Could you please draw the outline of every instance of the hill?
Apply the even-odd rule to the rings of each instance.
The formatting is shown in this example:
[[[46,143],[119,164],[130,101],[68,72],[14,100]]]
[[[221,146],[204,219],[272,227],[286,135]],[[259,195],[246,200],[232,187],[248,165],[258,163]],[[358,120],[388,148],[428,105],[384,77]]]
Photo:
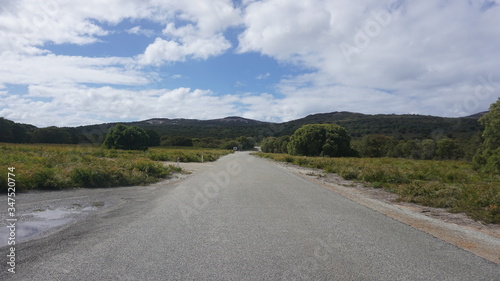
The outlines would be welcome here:
[[[457,118],[447,118],[434,116],[383,114],[373,115],[348,112],[316,113],[299,119],[281,123],[273,123],[254,120],[234,116],[218,119],[209,120],[157,118],[123,124],[137,126],[148,130],[152,130],[161,135],[174,136],[183,136],[191,138],[201,138],[210,137],[218,139],[234,139],[240,136],[249,136],[259,140],[268,136],[277,136],[290,135],[301,126],[307,124],[334,123],[345,127],[353,138],[359,138],[368,134],[383,134],[400,139],[429,138],[437,138],[446,137],[458,139],[468,139],[479,134],[483,129],[477,120],[485,113],[480,113],[465,117]],[[40,129],[30,125],[20,124],[1,118],[0,123],[0,141],[7,142],[33,142],[37,140],[47,140],[59,142],[69,140],[73,143],[82,143],[86,142],[95,143],[101,142],[108,129],[120,123],[108,123],[70,128],[60,128],[52,127]],[[23,137],[14,138],[16,134]]]
[[[381,134],[401,139],[428,138],[438,138],[442,136],[453,138],[467,139],[481,132],[482,128],[478,120],[484,113],[466,117],[456,118],[448,118],[432,116],[416,115],[406,114],[402,115],[392,114],[386,114],[370,115],[357,113],[343,112],[334,112],[330,113],[323,113],[310,115],[306,117],[288,122],[282,124],[283,128],[280,135],[291,135],[296,129],[305,124],[322,123],[334,123],[346,128],[352,137],[359,138],[368,134]]]

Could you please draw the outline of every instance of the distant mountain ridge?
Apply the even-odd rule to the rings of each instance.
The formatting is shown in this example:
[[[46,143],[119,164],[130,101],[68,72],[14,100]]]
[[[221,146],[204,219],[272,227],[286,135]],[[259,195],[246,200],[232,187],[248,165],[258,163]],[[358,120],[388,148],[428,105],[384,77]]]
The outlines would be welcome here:
[[[241,136],[249,136],[259,140],[268,136],[276,136],[291,135],[297,129],[306,124],[323,123],[334,123],[346,128],[354,139],[369,134],[381,134],[391,136],[399,139],[428,138],[438,138],[445,137],[461,139],[466,139],[479,134],[483,130],[478,120],[485,112],[474,114],[466,117],[454,118],[407,114],[380,114],[374,115],[341,111],[343,112],[336,112],[311,114],[303,118],[281,123],[274,123],[254,120],[236,116],[231,116],[217,119],[205,120],[179,118],[175,119],[161,118],[154,118],[141,121],[129,122],[117,122],[83,126],[72,128],[63,128],[71,134],[73,139],[77,138],[82,142],[100,142],[109,129],[117,124],[134,125],[149,130],[156,131],[159,135],[176,136],[183,136],[191,138],[200,138],[211,137],[219,139],[234,138]],[[6,125],[12,127],[14,122],[1,118],[0,121],[4,120],[7,125],[0,124],[0,133]],[[22,125],[27,130],[36,132],[38,128],[32,126]]]
[[[251,119],[244,118],[236,116],[230,116],[224,118],[207,120],[189,119],[179,118],[175,119],[161,118],[154,118],[142,121],[132,122],[137,124],[144,123],[155,125],[168,125],[189,124],[215,124],[219,123],[228,124],[237,124],[260,125],[268,123]]]

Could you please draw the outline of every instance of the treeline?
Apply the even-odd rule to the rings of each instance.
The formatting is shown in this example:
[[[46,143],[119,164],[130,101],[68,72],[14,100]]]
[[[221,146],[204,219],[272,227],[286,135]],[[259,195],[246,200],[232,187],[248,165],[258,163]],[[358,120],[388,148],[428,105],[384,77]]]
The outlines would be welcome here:
[[[160,137],[159,134],[152,130],[145,130],[136,126],[128,126],[121,124],[119,124],[109,129],[103,144],[105,148],[112,149],[139,150],[146,150],[150,147],[157,146],[195,147],[206,148],[218,148],[231,150],[235,148],[239,150],[246,150],[253,149],[255,144],[253,138],[241,136],[234,140],[230,139],[220,140],[213,138],[192,139],[184,136],[173,136],[175,137],[164,136]]]
[[[375,134],[373,135],[366,135],[360,140],[351,141],[351,147],[354,152],[350,155],[356,155],[360,157],[367,157],[371,158],[382,157],[405,158],[414,159],[430,160],[434,159],[439,160],[472,160],[477,150],[477,148],[481,143],[481,138],[477,137],[470,140],[457,140],[445,138],[438,140],[428,139],[418,140],[420,139],[410,140],[398,140],[393,137]],[[290,136],[284,136],[280,137],[268,137],[261,142],[261,151],[269,153],[291,153],[289,146]]]
[[[382,157],[407,158],[429,160],[473,160],[475,166],[489,172],[500,173],[500,97],[497,102],[491,105],[489,112],[478,120],[485,129],[481,134],[467,140],[442,137],[438,139],[423,139],[403,140],[380,134],[372,134],[363,136],[360,140],[352,141],[345,128],[332,124],[314,124],[304,125],[295,131],[292,136],[268,137],[261,142],[261,151],[268,153],[287,153],[293,155],[333,157],[352,156],[367,157],[371,158]]]
[[[77,129],[73,128],[62,128],[56,127],[38,128],[32,125],[20,124],[0,117],[0,142],[17,143],[42,143],[65,144],[77,144],[83,142],[88,142],[85,136],[81,135]]]
[[[175,146],[188,147],[211,148],[228,149],[232,149],[236,147],[240,150],[249,150],[254,148],[255,142],[253,138],[244,136],[241,136],[235,139],[227,138],[223,139],[219,139],[211,137],[201,138],[192,138],[181,136],[175,136],[171,137],[167,136],[161,136],[161,146]]]
[[[432,139],[398,140],[388,136],[382,135],[366,135],[361,140],[353,142],[353,148],[358,152],[361,157],[384,157],[403,158],[427,160],[472,160],[477,150],[477,148],[481,143],[481,139],[479,136],[468,140],[459,140],[444,138],[436,140]]]
[[[290,135],[303,125],[308,124],[314,124],[331,123],[339,125],[347,129],[352,137],[358,139],[364,136],[373,134],[390,136],[399,139],[411,140],[414,139],[433,139],[443,137],[454,139],[468,139],[481,132],[482,126],[477,120],[482,113],[476,116],[456,118],[448,118],[432,116],[412,115],[407,114],[401,115],[389,114],[369,115],[347,112],[333,112],[331,113],[323,113],[311,115],[304,118],[280,124],[277,127],[280,135],[273,135],[276,137],[283,135]]]
[[[294,132],[292,136],[272,137],[265,138],[261,143],[261,149],[263,152],[276,153],[287,153],[293,155],[333,157],[358,156],[357,152],[351,147],[351,138],[345,128],[334,124],[309,124],[303,126]]]
[[[211,148],[232,149],[237,146],[239,150],[246,150],[253,149],[255,143],[254,138],[246,136],[242,136],[234,138],[226,138],[220,139],[212,137],[194,138],[176,135],[173,136],[167,135],[162,136],[152,129],[144,129],[137,126],[127,126],[122,124],[118,124],[109,128],[101,134],[82,134],[78,128],[64,128],[54,127],[40,128],[30,125],[20,124],[0,117],[0,142],[11,143],[38,143],[61,144],[80,144],[85,143],[102,144],[106,147],[124,149],[123,148],[144,150],[148,147],[161,146],[171,146],[192,147]]]

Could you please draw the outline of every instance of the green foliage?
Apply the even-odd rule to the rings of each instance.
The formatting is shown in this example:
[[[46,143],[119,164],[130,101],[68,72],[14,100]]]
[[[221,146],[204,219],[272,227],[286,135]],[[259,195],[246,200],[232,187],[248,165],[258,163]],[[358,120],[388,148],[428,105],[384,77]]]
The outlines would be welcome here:
[[[261,145],[261,149],[263,152],[274,153],[288,153],[288,144],[290,141],[290,136],[282,136],[277,138],[275,137],[268,137],[262,140]]]
[[[1,154],[0,165],[4,167],[11,166],[16,167],[16,190],[21,191],[35,189],[59,189],[75,187],[102,187],[132,185],[139,185],[154,182],[167,176],[170,170],[166,167],[145,157],[144,152],[106,150],[96,147],[68,145],[23,145],[5,144],[0,147]],[[8,190],[3,180],[0,184],[0,190],[4,192]]]
[[[293,155],[320,156],[340,157],[352,155],[352,150],[350,146],[350,137],[345,129],[345,128],[332,124],[311,124],[309,125],[305,125],[300,128],[290,137],[290,141],[288,144],[288,152]]]
[[[164,137],[162,143],[163,146],[171,146],[188,147],[192,147],[193,145],[193,140],[190,138],[182,136],[173,136],[175,137],[167,138],[169,137]]]
[[[362,157],[383,157],[387,156],[392,147],[395,146],[396,141],[391,137],[383,135],[377,135],[367,135],[363,137],[359,147],[358,146],[357,150]]]
[[[21,143],[27,143],[31,141],[31,133],[35,128],[34,126],[15,123],[15,122],[0,117],[0,142]]]
[[[220,157],[228,154],[233,152],[231,146],[231,150],[208,149],[192,148],[185,148],[181,149],[177,148],[153,148],[149,149],[146,155],[149,159],[156,161],[177,161],[177,157],[182,162],[201,162],[202,158],[201,156],[203,155],[203,161],[215,161]]]
[[[467,140],[479,133],[483,129],[477,120],[478,116],[459,118],[446,118],[429,116],[409,115],[369,115],[346,112],[332,112],[334,113],[316,114],[300,119],[278,124],[238,118],[227,118],[215,120],[159,119],[137,122],[132,122],[125,125],[135,126],[154,131],[159,135],[178,136],[199,139],[212,138],[217,140],[193,145],[214,148],[219,146],[228,139],[234,140],[240,136],[249,136],[258,142],[267,137],[278,137],[292,134],[303,125],[308,124],[334,123],[346,128],[356,140],[368,134],[380,134],[392,137],[399,140],[428,139],[444,136],[460,140]],[[72,143],[102,143],[109,129],[117,124],[109,123],[104,124],[85,126],[74,128],[59,128],[62,138],[51,137],[53,128],[38,132],[40,142],[59,142],[66,141]],[[0,118],[0,142],[30,143],[35,141],[32,137],[37,128],[33,126],[15,123],[11,121]],[[149,146],[157,146],[154,136]],[[69,139],[66,133],[70,133]]]
[[[479,121],[484,125],[484,130],[482,134],[484,141],[480,149],[474,158],[474,162],[476,166],[481,168],[485,171],[498,174],[500,173],[500,97],[497,102],[491,105],[488,113],[483,116]]]
[[[142,129],[138,127],[134,126],[127,126],[119,124],[109,130],[104,142],[104,147],[110,149],[138,150],[147,150],[149,142],[149,137],[147,133]]]
[[[452,139],[442,139],[437,142],[431,139],[417,140],[396,140],[390,137],[382,135],[365,135],[361,141],[353,141],[353,147],[360,152],[361,157],[384,157],[405,158],[427,160],[437,159],[440,160],[455,160],[462,159],[471,160],[473,153],[466,153],[467,151],[474,150],[474,139],[470,141],[460,141]]]
[[[438,140],[436,147],[436,157],[439,159],[458,159],[462,158],[463,154],[458,144],[455,140],[449,139],[443,139],[439,141]]]
[[[250,137],[241,136],[236,139],[236,141],[240,144],[237,146],[241,149],[239,150],[249,150],[253,149],[255,145],[255,141]]]
[[[276,154],[256,153],[260,156],[274,159],[308,167],[323,169],[328,173],[336,173],[348,180],[355,180],[369,183],[375,187],[379,187],[399,195],[401,201],[412,202],[427,206],[446,208],[453,212],[464,212],[472,218],[486,222],[500,224],[500,175],[488,174],[473,169],[471,163],[464,161],[446,160],[448,161],[399,159],[393,158],[334,158],[314,157],[292,156],[284,154]]]
[[[60,144],[77,144],[79,141],[79,136],[77,130],[73,128],[66,128],[50,127],[45,128],[38,128],[33,131],[32,138],[32,143],[39,143]]]
[[[228,140],[224,142],[220,145],[221,150],[222,149],[231,150],[235,147],[239,147],[239,143],[237,141],[233,140]]]
[[[204,149],[189,148],[189,149],[152,148],[147,151],[121,150],[111,150],[100,147],[69,145],[50,145],[4,144],[0,144],[0,167],[15,167],[16,181],[16,191],[23,191],[35,189],[60,189],[76,187],[103,187],[141,185],[155,182],[166,177],[173,172],[179,172],[178,168],[167,166],[156,161],[176,161],[177,157],[182,157],[181,162],[200,162],[202,153],[205,161],[214,161],[222,156],[232,152],[228,150]],[[7,192],[7,173],[0,173],[0,192]]]
[[[223,141],[219,139],[217,139],[213,137],[206,137],[204,138],[194,138],[193,141],[193,145],[194,147],[207,148],[219,148]]]
[[[430,139],[426,139],[420,142],[420,152],[421,150],[420,156],[421,154],[420,159],[428,160],[433,159],[436,151],[436,144],[434,140]]]
[[[159,146],[161,141],[161,138],[159,134],[155,131],[150,129],[145,130],[145,131],[149,138],[148,146],[150,147]]]
[[[497,102],[492,104],[490,107],[489,112],[484,115],[479,121],[484,127],[483,135],[484,141],[483,145],[484,149],[489,150],[494,150],[500,147],[500,97]]]

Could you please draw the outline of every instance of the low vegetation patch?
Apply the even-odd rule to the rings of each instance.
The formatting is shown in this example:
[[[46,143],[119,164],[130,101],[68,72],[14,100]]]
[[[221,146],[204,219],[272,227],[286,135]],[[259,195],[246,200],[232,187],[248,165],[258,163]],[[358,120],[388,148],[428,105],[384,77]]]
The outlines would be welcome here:
[[[302,166],[321,169],[329,173],[336,173],[348,180],[355,180],[370,183],[373,187],[381,188],[399,195],[401,201],[410,202],[432,207],[446,208],[453,212],[463,212],[472,218],[489,223],[500,224],[500,176],[496,174],[486,173],[473,169],[471,162],[461,161],[413,160],[409,159],[387,158],[335,158],[292,156],[285,154],[258,153],[259,156]]]
[[[105,149],[101,147],[74,145],[58,145],[14,144],[2,143],[0,147],[0,166],[6,172],[0,173],[0,190],[5,193],[7,189],[7,167],[15,167],[16,181],[16,192],[37,189],[60,189],[76,187],[106,187],[138,185],[153,183],[165,178],[173,172],[179,172],[179,168],[165,165],[158,161],[176,161],[178,156],[182,162],[200,162],[202,154],[205,161],[213,161],[230,152],[226,150],[188,149],[152,148],[147,151]]]
[[[151,148],[145,153],[148,158],[155,161],[177,161],[178,158],[180,162],[201,162],[202,160],[206,162],[214,161],[223,156],[228,154],[232,152],[231,150],[209,149],[203,148],[196,148],[192,147],[180,148],[170,147],[172,148]]]

